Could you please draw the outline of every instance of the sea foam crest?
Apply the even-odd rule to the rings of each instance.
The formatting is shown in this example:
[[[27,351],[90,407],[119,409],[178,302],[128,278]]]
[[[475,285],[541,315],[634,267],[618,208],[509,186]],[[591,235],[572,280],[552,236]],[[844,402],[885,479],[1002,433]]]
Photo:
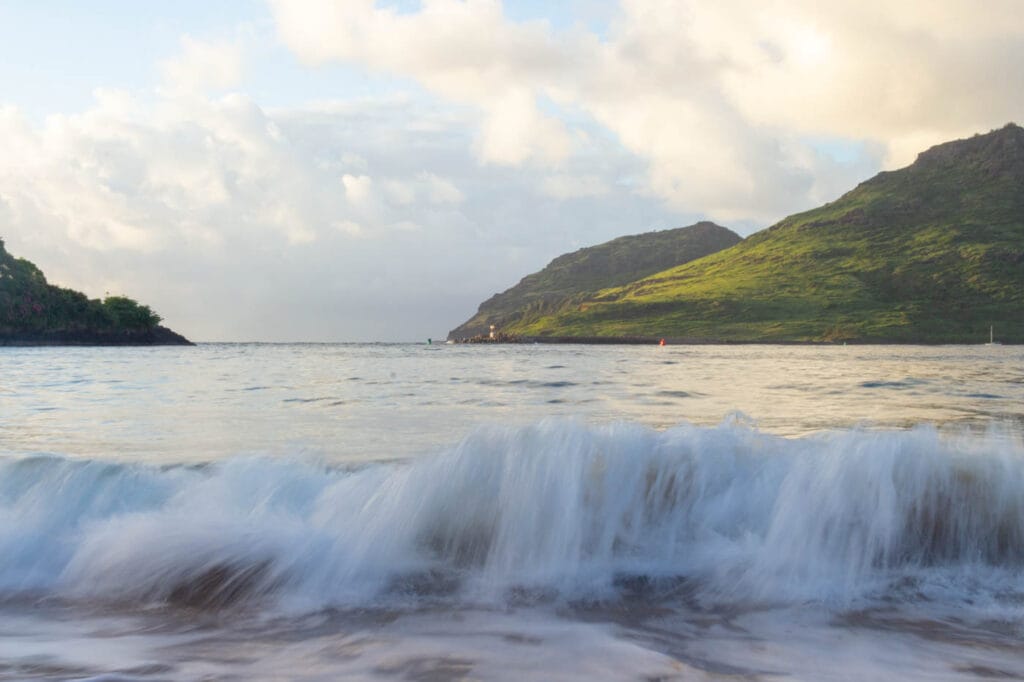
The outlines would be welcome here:
[[[1024,557],[1024,450],[1020,438],[998,431],[944,435],[927,425],[904,431],[847,430],[794,439],[771,436],[734,420],[711,428],[685,425],[659,432],[633,423],[591,426],[572,421],[545,421],[525,428],[479,428],[456,446],[432,457],[345,470],[306,461],[241,457],[200,467],[155,467],[47,457],[0,460],[0,592],[8,596],[27,593],[132,602],[165,601],[198,605],[221,605],[260,598],[301,608],[377,603],[387,598],[503,599],[511,592],[581,598],[612,598],[623,583],[685,582],[704,598],[751,600],[850,600],[908,580],[922,586],[988,579],[993,592],[1019,583]]]

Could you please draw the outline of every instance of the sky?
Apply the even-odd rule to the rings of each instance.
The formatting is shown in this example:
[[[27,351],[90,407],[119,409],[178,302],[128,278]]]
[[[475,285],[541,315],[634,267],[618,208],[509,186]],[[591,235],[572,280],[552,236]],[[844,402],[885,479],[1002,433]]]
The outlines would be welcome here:
[[[621,236],[711,219],[746,236],[787,216],[834,199],[880,170],[903,167],[930,145],[1024,121],[1024,17],[1019,0],[844,1],[790,0],[246,0],[147,2],[131,0],[0,0],[0,235],[10,252],[36,262],[52,282],[98,297],[122,293],[148,304],[174,329],[198,341],[415,341],[444,337],[484,300],[563,253]]]

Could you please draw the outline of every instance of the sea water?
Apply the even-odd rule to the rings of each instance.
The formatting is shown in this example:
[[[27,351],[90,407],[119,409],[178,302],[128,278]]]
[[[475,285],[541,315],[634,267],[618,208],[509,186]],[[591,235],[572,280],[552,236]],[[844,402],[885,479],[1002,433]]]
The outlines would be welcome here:
[[[191,348],[0,348],[0,679],[184,680],[257,679],[963,679],[1024,677],[1024,349],[1016,347],[748,346],[511,346],[206,344]]]

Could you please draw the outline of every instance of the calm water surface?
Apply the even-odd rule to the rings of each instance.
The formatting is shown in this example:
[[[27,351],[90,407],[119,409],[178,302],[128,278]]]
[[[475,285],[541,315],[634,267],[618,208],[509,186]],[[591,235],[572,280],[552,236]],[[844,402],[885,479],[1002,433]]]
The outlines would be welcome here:
[[[578,418],[597,423],[632,421],[662,429],[685,421],[709,426],[738,411],[770,433],[788,436],[858,425],[905,427],[922,423],[986,425],[993,420],[1018,424],[1024,409],[1024,351],[1020,347],[726,346],[631,347],[522,345],[500,346],[206,344],[193,348],[58,348],[0,349],[0,442],[8,454],[48,452],[71,456],[163,462],[208,461],[242,453],[312,453],[337,461],[406,458],[456,442],[478,424],[528,424],[550,415]]]
[[[0,348],[0,680],[473,679],[1021,679],[1024,671],[1024,347],[571,346],[280,345],[208,344],[192,348]]]

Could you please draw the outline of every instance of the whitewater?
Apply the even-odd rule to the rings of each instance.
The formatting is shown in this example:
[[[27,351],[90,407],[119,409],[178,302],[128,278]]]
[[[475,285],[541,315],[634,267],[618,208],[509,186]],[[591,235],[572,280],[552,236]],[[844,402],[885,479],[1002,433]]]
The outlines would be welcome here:
[[[1013,347],[636,347],[208,344],[191,349],[0,349],[0,679],[176,680],[225,679],[965,679],[1024,676],[1024,351]]]

